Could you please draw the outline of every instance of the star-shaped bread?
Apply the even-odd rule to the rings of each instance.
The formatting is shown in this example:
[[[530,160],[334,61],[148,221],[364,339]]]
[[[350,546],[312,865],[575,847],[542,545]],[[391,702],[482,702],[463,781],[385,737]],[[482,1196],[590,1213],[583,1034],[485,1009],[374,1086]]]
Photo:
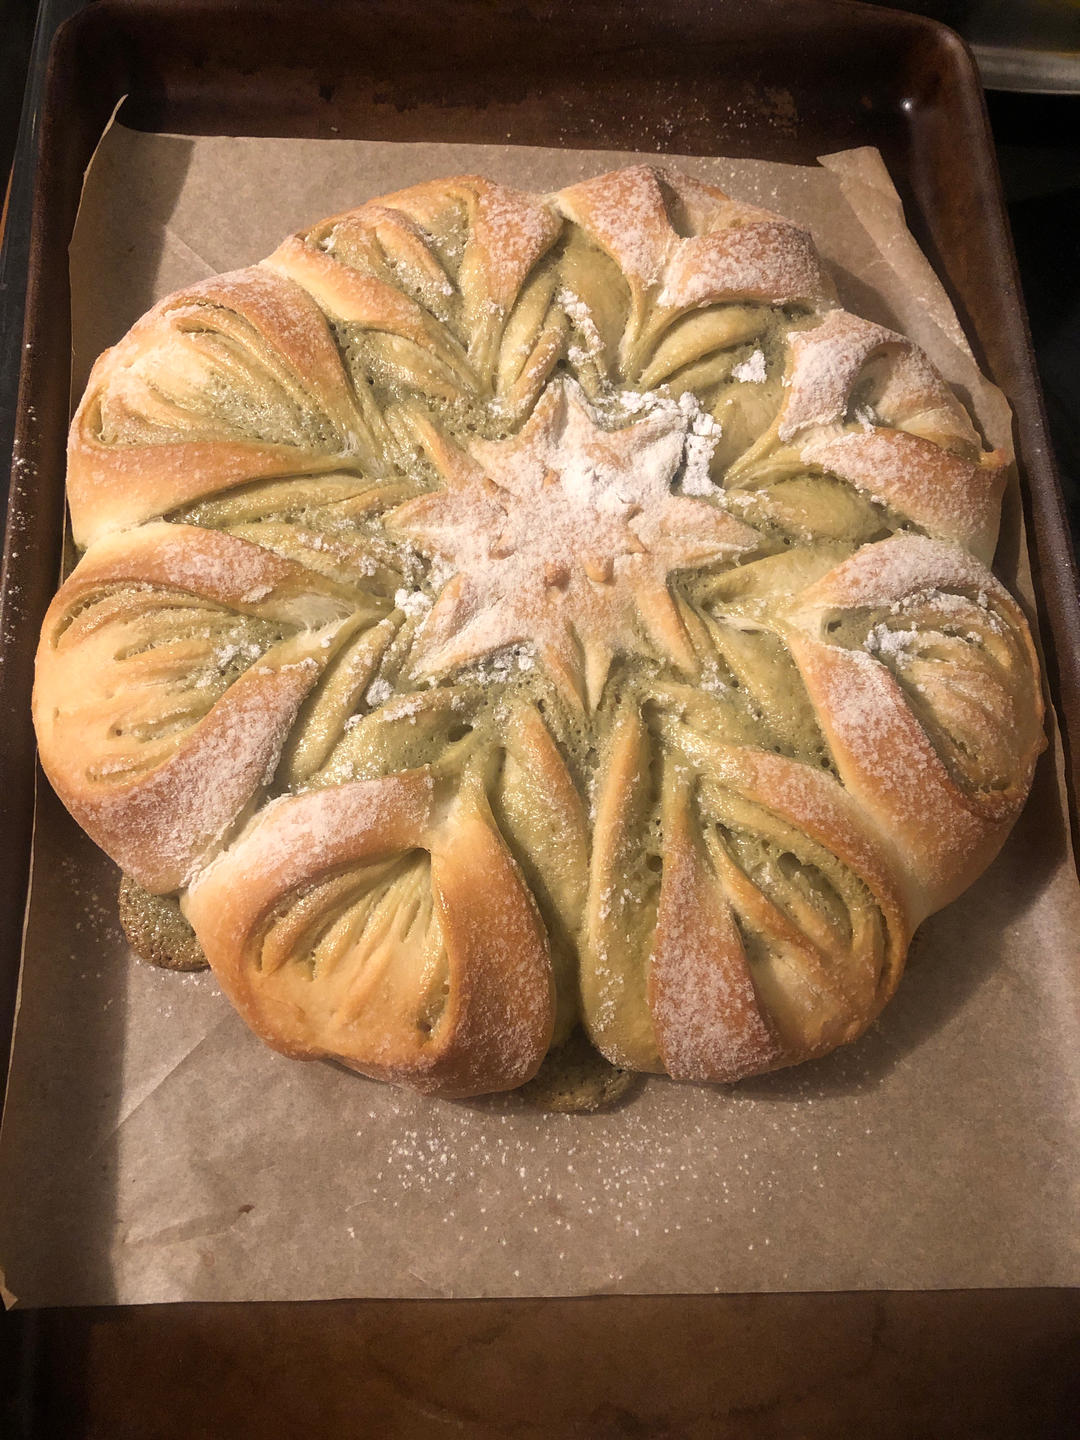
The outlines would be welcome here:
[[[126,872],[125,928],[138,952],[178,964],[203,953],[241,1016],[269,1044],[296,1058],[332,1057],[367,1075],[453,1098],[538,1084],[563,1109],[593,1104],[565,1082],[579,1025],[608,1079],[633,1071],[722,1083],[819,1056],[864,1032],[896,987],[914,927],[961,892],[995,856],[1023,802],[1043,740],[1038,658],[1021,609],[990,572],[1009,455],[986,444],[961,401],[913,340],[842,309],[809,233],[667,166],[635,166],[537,196],[473,175],[426,182],[324,220],[286,240],[267,261],[167,296],[97,363],[71,428],[68,487],[74,542],[85,552],[46,614],[33,703],[43,767],[72,815]]]
[[[760,545],[756,532],[710,501],[673,492],[684,458],[689,421],[686,410],[670,404],[619,428],[605,429],[574,383],[560,380],[550,385],[521,431],[506,441],[473,440],[467,452],[444,442],[429,448],[445,486],[397,508],[391,526],[452,570],[420,634],[413,658],[416,674],[443,675],[511,645],[530,645],[566,697],[593,710],[597,705],[614,655],[630,653],[665,659],[689,676],[696,673],[695,655],[670,578],[675,572],[731,559]]]

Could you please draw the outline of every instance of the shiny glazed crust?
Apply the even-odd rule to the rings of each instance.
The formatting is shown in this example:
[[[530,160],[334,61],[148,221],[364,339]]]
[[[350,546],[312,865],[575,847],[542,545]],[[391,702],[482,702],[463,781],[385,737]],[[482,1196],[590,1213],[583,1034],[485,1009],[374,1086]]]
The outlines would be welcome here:
[[[256,1034],[289,1056],[334,1058],[370,1076],[453,1097],[521,1086],[579,1023],[613,1064],[688,1080],[726,1081],[822,1055],[863,1032],[896,987],[914,927],[970,884],[997,852],[1024,801],[1043,740],[1038,664],[1022,611],[990,572],[1008,456],[985,449],[964,407],[910,340],[840,309],[809,237],[795,226],[671,170],[636,166],[541,197],[469,175],[415,186],[292,235],[264,264],[194,286],[157,304],[95,367],[71,428],[68,477],[73,533],[84,554],[45,616],[33,707],[44,769],[73,816],[142,888],[178,899],[223,988]]]

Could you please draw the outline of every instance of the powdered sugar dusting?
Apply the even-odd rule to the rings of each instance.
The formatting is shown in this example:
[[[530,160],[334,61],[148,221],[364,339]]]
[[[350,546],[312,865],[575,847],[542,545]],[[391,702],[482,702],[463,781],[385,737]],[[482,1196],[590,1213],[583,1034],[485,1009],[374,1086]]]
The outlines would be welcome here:
[[[356,1117],[354,1145],[370,1159],[367,1183],[341,1225],[356,1227],[353,1254],[362,1254],[371,1206],[402,1241],[419,1294],[444,1294],[479,1289],[481,1293],[568,1294],[655,1285],[653,1274],[672,1290],[700,1290],[702,1257],[725,1255],[728,1267],[758,1277],[788,1232],[793,1191],[823,1205],[850,1172],[852,1115],[859,1140],[871,1135],[873,1106],[858,1081],[858,1059],[839,1055],[829,1065],[849,1081],[839,1097],[809,1073],[788,1073],[763,1089],[717,1091],[648,1081],[629,1106],[590,1118],[525,1112],[514,1096],[494,1097],[467,1108],[407,1096],[375,1097]],[[782,1263],[769,1271],[790,1276]]]
[[[105,794],[79,817],[89,829],[108,836],[113,853],[119,853],[127,873],[158,890],[174,889],[189,879],[194,866],[236,817],[255,791],[269,783],[300,702],[318,675],[314,661],[305,661],[262,677],[248,671],[223,697],[170,760],[154,769],[137,787],[124,790],[114,797]]]
[[[804,448],[806,458],[866,492],[936,536],[975,548],[979,540],[996,529],[1003,475],[997,469],[985,468],[946,452],[921,437],[894,430],[877,430],[865,425],[863,432],[818,438]]]
[[[681,241],[668,270],[658,303],[677,309],[724,300],[751,299],[778,304],[821,297],[827,287],[816,250],[810,235],[785,222],[769,219],[757,223],[738,226]]]
[[[472,449],[481,471],[474,484],[454,487],[401,507],[392,523],[426,549],[452,563],[460,577],[443,590],[419,637],[421,663],[431,672],[466,664],[511,645],[531,641],[563,678],[573,666],[594,704],[615,651],[639,651],[644,640],[637,616],[644,596],[662,595],[669,571],[753,545],[754,534],[719,509],[671,494],[671,483],[685,457],[684,487],[690,495],[709,494],[708,463],[719,429],[693,396],[642,398],[645,418],[615,431],[604,430],[578,387],[567,381],[551,384],[527,424],[511,442],[474,442]],[[677,633],[654,624],[650,638]],[[586,653],[578,659],[578,636]]]
[[[652,1013],[665,1064],[671,1076],[686,1079],[736,1079],[769,1068],[780,1058],[779,1048],[761,1011],[743,947],[731,911],[716,882],[703,873],[699,857],[675,836],[670,836],[651,969]]]
[[[470,243],[483,252],[485,285],[490,303],[504,310],[511,304],[527,273],[558,236],[561,226],[558,216],[537,197],[505,186],[481,180],[475,182],[477,191],[476,213]]]
[[[422,590],[410,591],[400,587],[395,593],[394,598],[395,607],[402,610],[408,619],[418,619],[429,611],[433,603],[431,596]]]
[[[372,708],[376,708],[390,699],[394,692],[391,684],[385,678],[378,678],[370,684],[365,693],[366,703]]]
[[[870,628],[863,643],[865,648],[869,653],[882,655],[895,659],[908,655],[919,642],[919,633],[914,629],[893,628],[882,622]]]
[[[992,598],[995,603],[1013,609],[1015,604],[989,570],[971,555],[953,545],[916,535],[899,535],[863,548],[849,560],[842,563],[806,592],[803,603],[842,606],[887,606],[917,592],[972,589]]]
[[[213,904],[212,898],[250,870],[258,874],[270,892],[283,893],[301,881],[318,875],[343,859],[351,858],[356,846],[382,827],[388,836],[418,831],[428,820],[432,795],[431,779],[415,774],[404,777],[362,781],[280,797],[266,804],[236,842],[203,871],[191,888],[192,919],[198,929],[198,909]]]
[[[732,377],[736,380],[743,383],[762,383],[767,379],[765,355],[762,350],[757,349],[745,360],[732,368]]]
[[[887,344],[910,345],[902,336],[843,311],[833,311],[814,329],[789,334],[792,361],[788,389],[781,415],[779,435],[783,442],[791,440],[799,431],[812,425],[821,426],[837,422],[844,416],[856,377],[870,356]]]
[[[559,197],[568,210],[603,246],[616,260],[632,283],[644,287],[655,285],[661,279],[668,252],[676,237],[669,223],[655,172],[649,167],[635,166],[571,187]]]
[[[565,286],[557,292],[556,299],[573,322],[585,343],[584,359],[594,358],[603,352],[603,343],[588,305]]]
[[[685,444],[685,462],[681,483],[682,493],[692,496],[705,496],[717,494],[717,487],[713,484],[710,474],[711,459],[721,434],[721,424],[700,407],[700,403],[691,391],[686,391],[679,398],[679,407],[689,422]]]

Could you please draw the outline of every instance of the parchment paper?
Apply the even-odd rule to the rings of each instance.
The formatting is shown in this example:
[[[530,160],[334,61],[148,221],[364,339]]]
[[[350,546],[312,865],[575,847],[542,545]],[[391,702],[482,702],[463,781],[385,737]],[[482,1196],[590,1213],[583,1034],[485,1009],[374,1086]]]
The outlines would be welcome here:
[[[725,1089],[649,1080],[618,1111],[585,1118],[535,1114],[511,1096],[456,1104],[411,1096],[326,1065],[290,1063],[262,1047],[235,1016],[210,977],[163,974],[130,960],[115,918],[116,872],[41,786],[17,1034],[1,1148],[0,1251],[8,1289],[24,1304],[215,1300],[1067,1285],[1079,1282],[1080,895],[1068,843],[1056,743],[1041,763],[1032,800],[1001,857],[975,888],[922,928],[898,995],[866,1038],[823,1061]],[[640,158],[623,154],[460,146],[148,136],[113,126],[94,157],[72,248],[75,395],[95,358],[156,299],[185,283],[263,258],[286,232],[387,190],[441,174],[473,170],[540,190]],[[828,157],[819,169],[679,157],[682,168],[811,227],[850,307],[914,335],[973,402],[989,439],[1008,444],[1008,409],[977,373],[944,291],[903,226],[898,199],[875,151]],[[999,560],[1001,574],[1033,602],[1013,503]]]

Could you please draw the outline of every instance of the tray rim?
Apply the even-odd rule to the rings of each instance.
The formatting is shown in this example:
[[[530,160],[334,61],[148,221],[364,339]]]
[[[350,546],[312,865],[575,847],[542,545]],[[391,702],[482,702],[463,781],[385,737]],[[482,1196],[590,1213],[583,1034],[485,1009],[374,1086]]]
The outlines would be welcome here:
[[[1013,295],[1006,300],[1020,326],[1022,386],[1009,390],[1018,432],[1018,453],[1026,480],[1021,486],[1026,512],[1038,499],[1041,518],[1029,515],[1029,547],[1048,563],[1040,566],[1032,553],[1042,629],[1049,630],[1059,667],[1059,675],[1048,677],[1061,717],[1068,760],[1071,752],[1061,686],[1072,686],[1073,697],[1080,696],[1080,602],[1077,595],[1077,573],[1064,520],[1064,503],[1046,437],[1045,417],[1009,231],[982,98],[971,54],[955,34],[934,22],[902,12],[883,11],[875,7],[869,13],[902,19],[915,33],[934,34],[951,53],[962,74],[966,65],[976,112],[980,112],[985,153],[993,183],[991,222],[998,227],[1013,281]],[[14,468],[34,466],[40,440],[29,417],[44,383],[36,341],[40,326],[39,308],[51,264],[56,284],[54,246],[63,221],[49,210],[50,186],[56,183],[57,149],[63,145],[64,127],[58,108],[58,75],[88,26],[154,10],[153,0],[101,0],[61,25],[51,51],[34,186],[30,260],[23,342],[27,348],[20,376]],[[7,672],[11,645],[9,605],[13,593],[25,580],[25,563],[15,545],[25,523],[25,493],[16,473],[11,488],[0,591],[0,667]],[[7,775],[0,794],[0,821],[7,836],[12,796],[21,781],[11,785],[10,756],[6,749],[2,757]],[[865,16],[870,8],[841,0],[815,0],[811,7],[835,12],[856,11]],[[181,0],[171,8],[196,14],[207,7],[199,0]],[[1044,571],[1055,584],[1061,606],[1051,607],[1044,582]],[[229,8],[255,13],[259,7],[250,0]],[[791,9],[783,0],[766,0],[766,8]],[[5,687],[4,705],[10,705],[12,686]],[[16,888],[25,901],[26,878]],[[1075,826],[1075,804],[1070,807]]]

